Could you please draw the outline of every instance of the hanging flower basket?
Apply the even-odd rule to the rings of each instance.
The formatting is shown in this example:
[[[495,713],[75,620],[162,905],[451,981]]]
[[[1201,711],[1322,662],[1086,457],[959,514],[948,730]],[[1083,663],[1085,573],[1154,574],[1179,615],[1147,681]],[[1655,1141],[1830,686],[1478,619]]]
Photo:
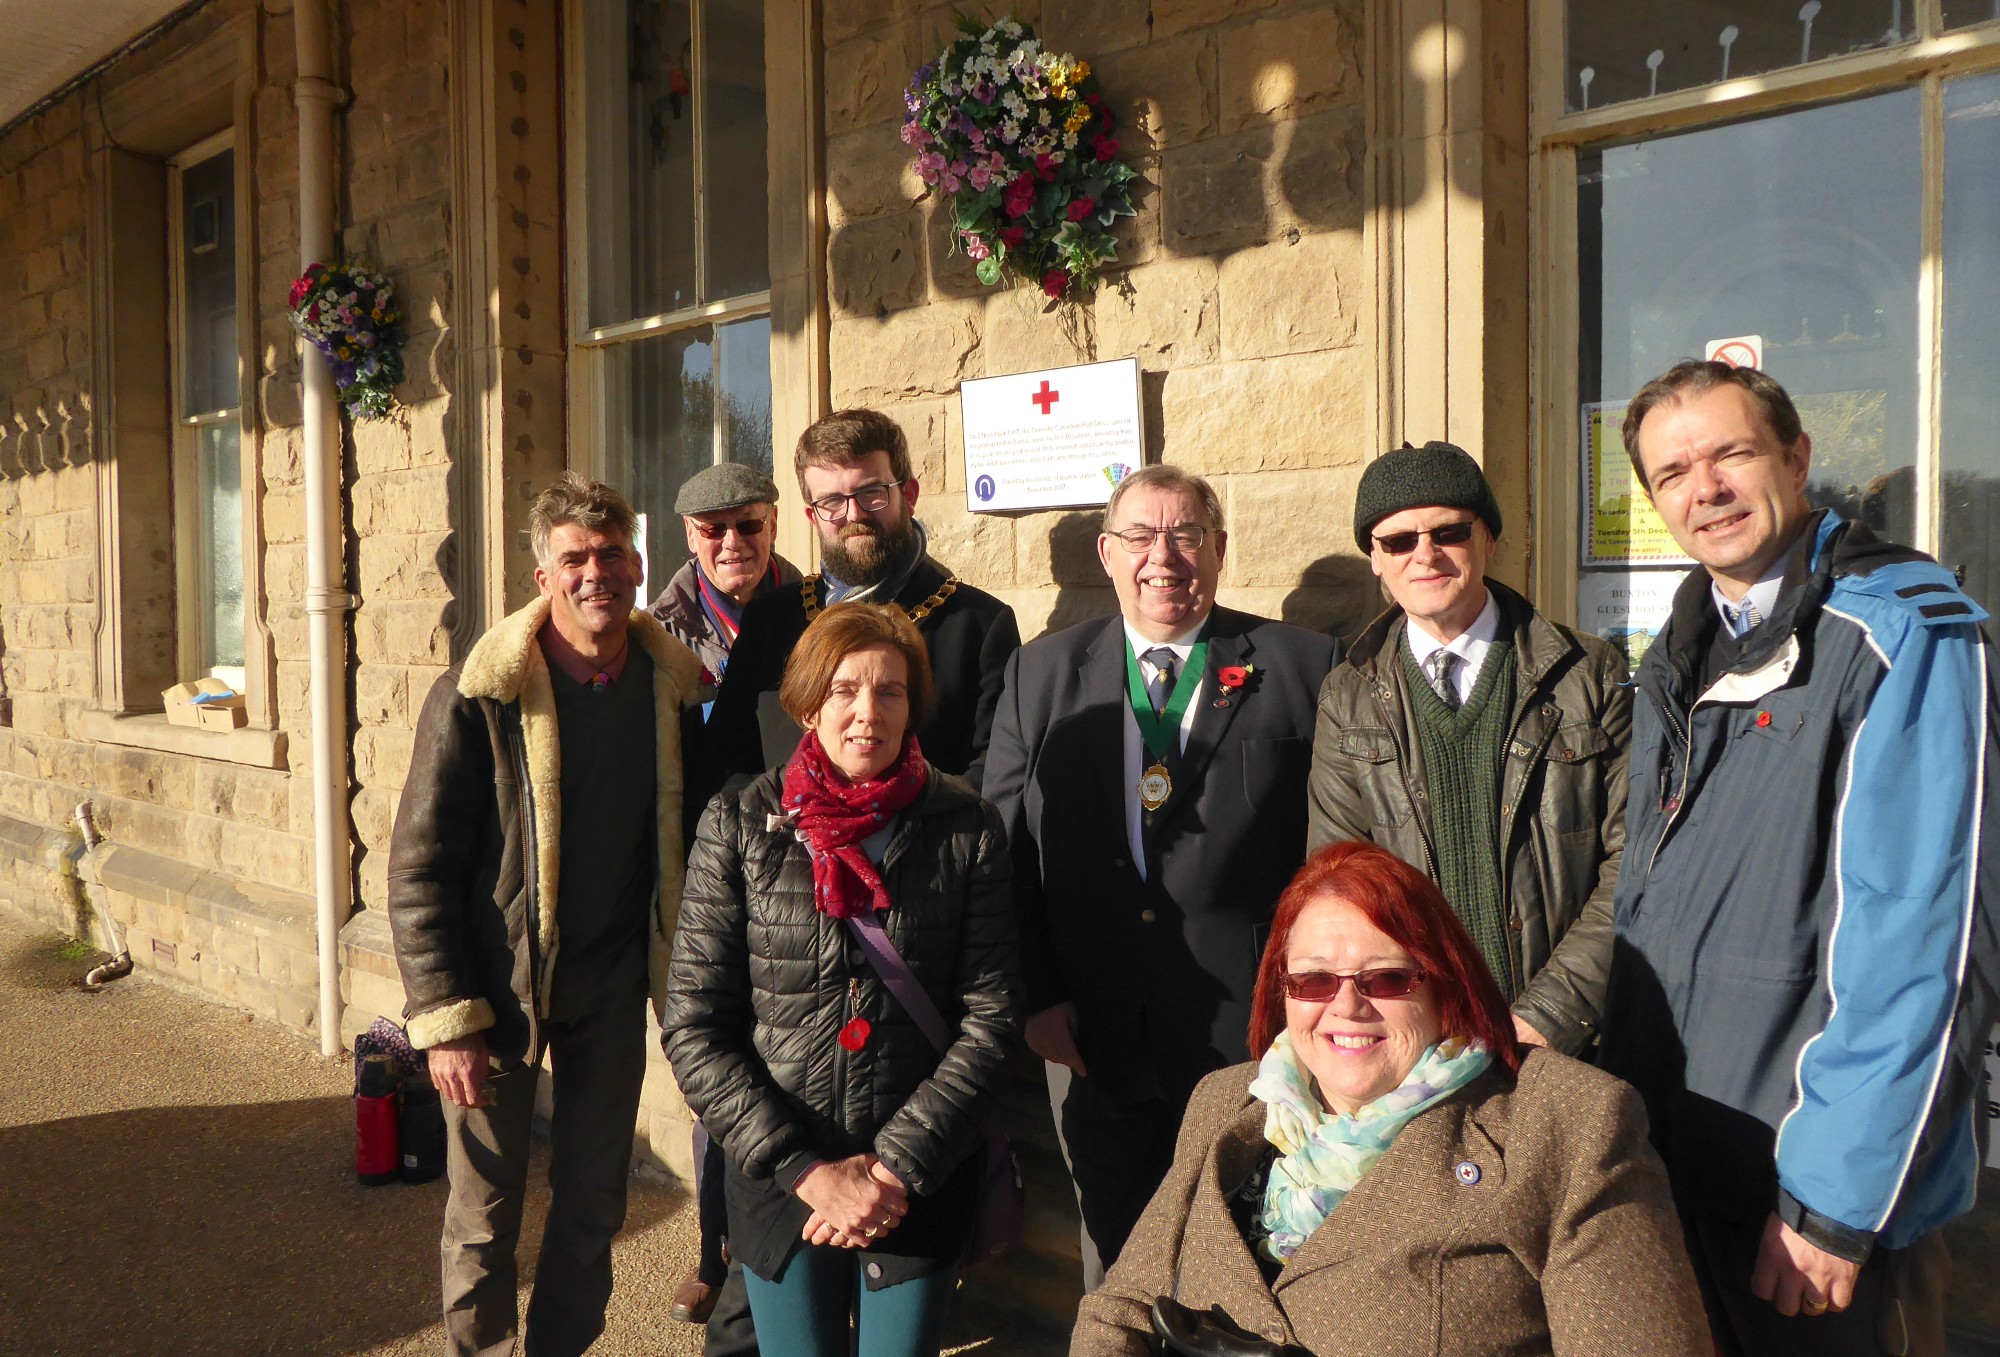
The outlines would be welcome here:
[[[954,248],[973,258],[980,281],[992,286],[1009,277],[1031,280],[1055,300],[1096,287],[1102,266],[1117,259],[1111,228],[1119,217],[1133,216],[1129,186],[1137,171],[1118,161],[1113,119],[1086,61],[1044,49],[1030,28],[1008,18],[982,29],[977,21],[960,16],[961,37],[914,73],[906,93],[902,140],[917,153],[915,168],[931,193],[943,194],[950,206]]]
[[[393,405],[393,388],[405,377],[402,351],[407,339],[402,314],[394,305],[395,284],[382,274],[354,264],[330,266],[315,262],[293,284],[289,296],[293,326],[330,362],[339,398],[354,419],[387,418]]]

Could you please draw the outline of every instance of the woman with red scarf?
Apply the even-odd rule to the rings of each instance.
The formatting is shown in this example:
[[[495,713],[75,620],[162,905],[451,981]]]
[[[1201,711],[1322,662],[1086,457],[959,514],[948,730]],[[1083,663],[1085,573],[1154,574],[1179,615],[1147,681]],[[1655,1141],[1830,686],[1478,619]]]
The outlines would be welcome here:
[[[1022,994],[1004,834],[996,814],[966,782],[928,766],[914,736],[933,700],[925,642],[900,609],[856,602],[826,608],[787,662],[779,700],[806,732],[788,764],[710,802],[692,848],[670,975],[664,1046],[688,1103],[725,1149],[730,1252],[741,1263],[763,1352],[844,1357],[855,1307],[862,1357],[936,1353],[960,1261],[979,1213],[985,1154],[981,1117],[994,1103],[1020,1025]],[[872,963],[850,919],[876,923],[942,1022],[945,1044],[934,1042]]]

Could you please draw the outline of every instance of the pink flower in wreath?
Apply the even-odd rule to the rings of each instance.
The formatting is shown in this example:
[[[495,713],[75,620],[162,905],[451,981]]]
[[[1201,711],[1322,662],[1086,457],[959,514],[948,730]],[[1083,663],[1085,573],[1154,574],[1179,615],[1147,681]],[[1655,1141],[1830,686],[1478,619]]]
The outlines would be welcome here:
[[[961,232],[961,238],[968,257],[974,260],[983,260],[991,255],[991,247],[984,237],[971,232]]]
[[[913,121],[904,123],[900,132],[900,138],[907,145],[920,150],[931,143],[933,139],[930,133],[919,123]]]
[[[1049,298],[1059,299],[1067,287],[1068,275],[1064,269],[1056,268],[1043,273],[1041,285],[1044,292]]]
[[[940,185],[946,193],[955,193],[960,189],[963,176],[967,168],[963,162],[955,161],[945,167],[940,177]]]
[[[1067,206],[1067,218],[1073,222],[1080,222],[1094,213],[1097,207],[1093,198],[1085,196],[1074,200]]]
[[[290,290],[289,303],[291,307],[296,308],[310,290],[310,279],[302,276],[294,282]]]
[[[920,177],[926,184],[936,184],[945,166],[945,158],[941,153],[930,151],[918,156],[916,167]]]
[[[966,173],[966,180],[973,189],[982,191],[988,187],[992,178],[991,172],[986,164],[982,162],[972,164]]]

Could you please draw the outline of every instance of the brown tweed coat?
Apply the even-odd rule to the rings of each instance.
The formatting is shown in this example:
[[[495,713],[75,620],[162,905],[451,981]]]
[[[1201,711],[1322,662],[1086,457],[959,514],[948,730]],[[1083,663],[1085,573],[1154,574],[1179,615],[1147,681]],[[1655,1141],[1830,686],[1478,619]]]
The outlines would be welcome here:
[[[1528,1056],[1517,1079],[1489,1070],[1455,1098],[1416,1118],[1268,1287],[1230,1212],[1225,1195],[1250,1173],[1263,1149],[1264,1106],[1247,1093],[1255,1065],[1238,1065],[1206,1077],[1191,1098],[1171,1170],[1101,1288],[1083,1300],[1072,1340],[1072,1357],[1149,1353],[1151,1299],[1166,1292],[1199,1311],[1218,1304],[1242,1329],[1319,1353],[1385,1357],[1562,1354],[1566,1357],[1710,1357],[1713,1347],[1662,1165],[1649,1144],[1641,1101],[1625,1083],[1563,1056],[1537,1050]]]

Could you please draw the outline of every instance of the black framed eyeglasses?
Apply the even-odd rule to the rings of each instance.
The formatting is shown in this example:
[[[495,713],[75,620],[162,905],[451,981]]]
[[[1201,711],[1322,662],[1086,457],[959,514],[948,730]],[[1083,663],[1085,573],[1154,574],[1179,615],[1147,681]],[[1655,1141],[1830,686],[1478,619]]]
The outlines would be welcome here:
[[[887,507],[896,491],[900,488],[896,483],[879,483],[858,488],[849,494],[833,494],[811,502],[810,507],[813,514],[822,521],[833,522],[846,516],[851,509],[864,513],[877,512]]]
[[[766,527],[766,520],[759,518],[747,518],[724,524],[715,524],[693,519],[689,520],[690,526],[699,536],[708,541],[720,541],[731,529],[744,538],[755,537],[763,533]]]
[[[1281,986],[1286,997],[1304,1002],[1321,1003],[1334,1001],[1344,983],[1351,981],[1358,994],[1369,1000],[1406,998],[1423,984],[1427,977],[1422,969],[1415,967],[1368,968],[1351,974],[1322,971],[1287,973],[1282,977]]]
[[[1135,527],[1107,534],[1119,540],[1128,552],[1139,554],[1150,551],[1157,540],[1164,536],[1172,549],[1183,554],[1192,554],[1200,549],[1209,530],[1197,524],[1180,524],[1166,529]]]
[[[1421,538],[1428,536],[1434,547],[1458,546],[1468,542],[1473,534],[1474,520],[1442,526],[1425,531],[1402,532],[1372,537],[1375,543],[1386,555],[1403,556],[1415,550]]]

